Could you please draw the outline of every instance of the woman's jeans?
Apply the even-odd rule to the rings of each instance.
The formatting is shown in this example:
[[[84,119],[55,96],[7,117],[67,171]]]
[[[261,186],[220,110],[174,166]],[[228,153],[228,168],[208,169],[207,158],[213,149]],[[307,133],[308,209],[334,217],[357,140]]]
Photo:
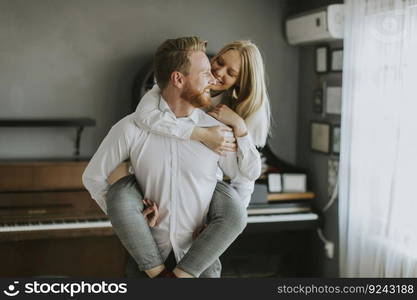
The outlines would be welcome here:
[[[204,277],[219,278],[221,273],[221,265],[219,257],[231,244],[244,229],[247,223],[247,211],[236,191],[227,183],[219,181],[216,186],[209,208],[207,221],[208,225],[193,242],[189,250],[177,265],[178,268],[196,277]],[[146,220],[142,213],[144,209],[142,193],[134,175],[129,175],[122,178],[110,186],[107,195],[107,213],[114,230],[124,246],[132,257],[128,257],[126,276],[147,277],[146,273],[138,271],[148,270],[164,263]],[[171,260],[172,265],[172,252],[166,261]]]

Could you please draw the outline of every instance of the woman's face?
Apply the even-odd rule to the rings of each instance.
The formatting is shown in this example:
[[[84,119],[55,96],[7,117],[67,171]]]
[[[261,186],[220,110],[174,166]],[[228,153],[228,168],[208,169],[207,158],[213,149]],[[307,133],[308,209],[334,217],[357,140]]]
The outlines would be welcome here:
[[[217,85],[212,88],[212,90],[219,91],[224,91],[235,85],[239,77],[240,70],[241,64],[241,57],[239,52],[235,50],[229,50],[223,54],[216,59],[212,61],[211,66],[211,70],[213,75],[217,81]]]

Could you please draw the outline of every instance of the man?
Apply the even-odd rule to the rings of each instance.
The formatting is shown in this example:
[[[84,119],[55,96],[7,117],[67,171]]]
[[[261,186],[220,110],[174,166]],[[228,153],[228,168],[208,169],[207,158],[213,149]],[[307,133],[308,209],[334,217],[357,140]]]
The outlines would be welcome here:
[[[255,183],[241,176],[238,168],[236,154],[230,153],[223,157],[213,152],[200,143],[193,141],[184,141],[165,136],[156,135],[137,126],[135,122],[135,113],[127,116],[114,125],[91,160],[83,175],[83,183],[104,212],[127,204],[120,218],[111,221],[120,238],[118,229],[123,228],[120,232],[129,235],[129,231],[137,230],[137,234],[132,234],[122,241],[131,254],[138,249],[139,253],[135,260],[140,260],[139,268],[147,273],[151,277],[152,272],[163,273],[163,265],[172,250],[178,264],[174,271],[175,277],[199,277],[202,271],[190,267],[190,261],[197,262],[199,257],[188,258],[186,255],[193,243],[193,232],[204,223],[213,193],[217,183],[216,173],[218,166],[231,178],[231,186],[238,192],[240,200],[247,205]],[[180,122],[188,122],[202,127],[217,126],[222,124],[198,108],[210,105],[210,86],[216,83],[211,73],[211,67],[205,52],[205,43],[195,37],[166,40],[158,49],[155,55],[155,73],[160,92],[159,108]],[[125,177],[119,185],[127,189],[129,194],[137,180],[145,198],[152,200],[158,205],[158,223],[150,229],[152,236],[143,232],[148,227],[139,216],[143,209],[137,196],[129,197],[137,202],[120,201],[110,195],[116,192],[107,182],[108,175],[122,162],[129,158],[135,177]],[[213,249],[208,249],[200,242],[203,258],[209,257],[217,272],[213,277],[220,277],[220,262],[214,261],[231,242],[231,238],[219,236],[209,245]],[[235,237],[241,232],[246,224],[246,220],[239,223]],[[142,240],[137,241],[139,235]]]

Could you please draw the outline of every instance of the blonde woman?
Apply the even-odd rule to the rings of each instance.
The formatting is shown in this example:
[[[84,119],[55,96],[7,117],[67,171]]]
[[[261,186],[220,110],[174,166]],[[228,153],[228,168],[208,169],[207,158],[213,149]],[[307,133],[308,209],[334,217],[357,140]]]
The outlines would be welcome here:
[[[184,140],[191,140],[200,141],[212,150],[220,155],[226,155],[230,151],[237,151],[238,163],[241,174],[251,180],[255,180],[260,176],[261,164],[260,155],[255,146],[265,146],[270,124],[270,116],[269,103],[264,76],[264,67],[261,55],[256,45],[249,41],[236,41],[225,46],[211,61],[212,73],[216,80],[216,85],[212,87],[212,107],[207,113],[229,127],[218,126],[214,127],[196,127],[191,124],[180,126],[177,120],[159,109],[160,95],[160,90],[157,84],[141,99],[135,113],[135,121],[137,125],[154,133]],[[172,272],[167,271],[165,264],[157,260],[152,268],[143,271],[150,277],[220,277],[221,265],[218,258],[230,245],[243,230],[246,225],[248,200],[240,199],[235,190],[223,181],[223,176],[219,168],[217,174],[218,182],[209,209],[207,223],[197,230],[194,236],[195,239],[191,247]],[[124,192],[133,195],[142,202],[143,197],[136,185],[131,184],[122,188],[115,183],[111,188],[111,199],[122,198]],[[158,210],[155,204],[151,200],[143,199],[144,206],[143,215],[151,228],[156,224],[158,217]],[[136,261],[140,260],[140,253],[134,253],[135,249],[128,249]],[[233,136],[226,133],[233,130]]]

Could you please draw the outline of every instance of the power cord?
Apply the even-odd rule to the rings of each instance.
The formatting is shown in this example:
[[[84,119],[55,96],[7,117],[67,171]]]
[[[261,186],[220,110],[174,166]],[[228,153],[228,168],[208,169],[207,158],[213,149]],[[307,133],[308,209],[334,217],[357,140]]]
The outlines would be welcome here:
[[[321,241],[323,242],[326,253],[327,258],[332,259],[333,259],[334,255],[334,243],[326,238],[321,227],[320,226],[317,230],[318,235]],[[332,206],[336,199],[338,195],[338,186],[339,172],[337,169],[336,183],[333,189],[332,195],[327,203],[323,208],[321,212],[322,215]]]

